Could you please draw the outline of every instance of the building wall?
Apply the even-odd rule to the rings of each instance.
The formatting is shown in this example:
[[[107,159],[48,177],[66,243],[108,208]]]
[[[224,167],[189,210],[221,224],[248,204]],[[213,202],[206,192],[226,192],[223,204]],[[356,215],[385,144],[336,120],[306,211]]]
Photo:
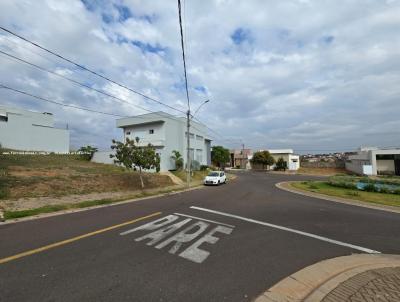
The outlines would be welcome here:
[[[126,118],[117,120],[117,126],[122,128],[126,137],[133,139],[138,135],[145,146],[150,143],[156,147],[156,151],[160,156],[160,171],[172,170],[176,168],[173,160],[171,159],[172,151],[176,150],[180,152],[184,160],[184,164],[186,164],[186,119],[182,118],[177,118],[164,113],[154,113],[136,117]],[[190,130],[190,152],[192,160],[197,160],[202,165],[207,165],[208,160],[211,161],[210,156],[210,141],[206,142],[206,131],[204,126],[192,120]],[[153,134],[148,133],[150,129],[154,130]],[[127,132],[131,133],[127,136]]]
[[[69,153],[69,130],[54,128],[54,118],[52,115],[11,108],[0,106],[0,111],[2,115],[7,114],[7,122],[4,119],[0,120],[0,142],[3,147],[17,150],[28,151],[41,151],[63,153]]]
[[[377,168],[377,172],[387,172],[394,173],[395,171],[395,167],[394,160],[376,160]]]

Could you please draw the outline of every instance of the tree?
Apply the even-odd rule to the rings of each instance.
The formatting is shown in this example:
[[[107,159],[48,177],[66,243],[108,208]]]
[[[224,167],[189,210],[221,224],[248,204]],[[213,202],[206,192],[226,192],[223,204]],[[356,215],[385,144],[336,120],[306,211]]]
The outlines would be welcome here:
[[[281,170],[286,171],[287,167],[287,163],[288,162],[284,161],[285,160],[281,157],[277,160],[275,169],[277,170]]]
[[[113,145],[111,147],[112,150],[115,150],[115,154],[111,154],[109,158],[115,158],[114,163],[120,164],[128,169],[139,170],[139,174],[141,183],[141,187],[144,188],[144,184],[142,176],[142,170],[156,169],[158,173],[160,170],[160,159],[159,155],[155,152],[155,148],[150,144],[146,146],[138,146],[139,138],[136,138],[136,140],[131,140],[127,138],[125,143],[120,142],[115,140],[112,140]]]
[[[251,161],[252,163],[253,164],[261,164],[263,168],[264,169],[266,165],[267,167],[272,165],[275,163],[275,159],[272,156],[268,151],[261,151],[253,153],[253,157]]]
[[[227,162],[229,162],[230,157],[230,153],[229,150],[221,146],[214,146],[213,148],[212,146],[211,156],[211,160],[217,167],[221,167],[223,168]]]
[[[170,157],[174,160],[175,164],[175,167],[177,170],[181,170],[183,167],[183,160],[182,156],[179,151],[175,150],[172,151],[173,155]]]
[[[89,146],[83,146],[78,149],[78,153],[79,151],[83,159],[90,161],[92,158],[94,153],[98,151],[98,148],[87,145]]]

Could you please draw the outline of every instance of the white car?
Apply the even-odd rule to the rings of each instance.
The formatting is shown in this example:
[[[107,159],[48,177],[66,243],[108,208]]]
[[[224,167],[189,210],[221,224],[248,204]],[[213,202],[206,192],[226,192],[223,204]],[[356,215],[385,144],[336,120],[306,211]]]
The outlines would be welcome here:
[[[224,183],[226,183],[226,176],[224,172],[220,171],[212,171],[205,177],[204,181],[204,185],[218,185]]]

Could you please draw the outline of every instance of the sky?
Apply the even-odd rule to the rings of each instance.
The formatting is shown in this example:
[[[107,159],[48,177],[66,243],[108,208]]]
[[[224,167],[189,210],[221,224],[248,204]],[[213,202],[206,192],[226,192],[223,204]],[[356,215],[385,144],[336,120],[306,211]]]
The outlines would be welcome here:
[[[320,153],[338,151],[351,151],[361,146],[400,147],[400,0],[346,0],[340,1],[314,0],[294,0],[276,1],[182,0],[183,25],[190,99],[192,111],[209,99],[197,114],[198,118],[214,131],[210,133],[214,145],[223,145],[230,148],[241,148],[242,141],[246,148],[259,149],[293,148],[297,153]],[[187,110],[179,29],[177,1],[104,0],[1,0],[0,5],[0,25],[20,35],[133,89],[183,111]],[[181,113],[158,104],[88,73],[0,30],[0,50],[123,99],[123,103],[44,72],[0,54],[0,84],[5,85],[56,101],[124,116],[130,116],[147,113],[143,108],[153,111],[163,111],[176,115]],[[123,131],[115,126],[115,117],[57,106],[0,88],[0,104],[54,114],[57,127],[70,128],[72,149],[91,144],[102,150],[108,150],[112,138],[120,139]]]

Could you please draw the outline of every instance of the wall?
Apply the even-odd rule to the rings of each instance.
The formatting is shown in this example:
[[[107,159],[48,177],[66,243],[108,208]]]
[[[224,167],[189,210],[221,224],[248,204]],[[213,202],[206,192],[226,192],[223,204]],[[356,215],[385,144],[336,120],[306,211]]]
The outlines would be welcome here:
[[[93,162],[107,164],[114,164],[114,158],[110,158],[110,154],[114,154],[116,152],[112,151],[99,151],[94,153],[92,158],[91,161]]]
[[[62,153],[69,153],[69,130],[63,129],[53,128],[53,116],[51,115],[16,109],[8,109],[4,107],[0,107],[0,109],[7,112],[8,121],[0,121],[0,142],[3,147],[17,150],[36,151],[42,151]]]
[[[345,166],[346,170],[347,170],[359,175],[363,175],[364,169],[363,171],[363,166],[367,164],[364,160],[353,160],[351,161],[347,161],[345,162]],[[304,166],[303,164],[302,162],[302,166]]]
[[[332,162],[322,162],[320,161],[316,162],[312,162],[302,161],[301,163],[301,167],[310,168],[345,168],[346,165],[344,160],[336,160]]]
[[[384,172],[390,172],[394,174],[395,170],[394,160],[376,160],[377,166],[377,170],[378,174],[383,171]]]

